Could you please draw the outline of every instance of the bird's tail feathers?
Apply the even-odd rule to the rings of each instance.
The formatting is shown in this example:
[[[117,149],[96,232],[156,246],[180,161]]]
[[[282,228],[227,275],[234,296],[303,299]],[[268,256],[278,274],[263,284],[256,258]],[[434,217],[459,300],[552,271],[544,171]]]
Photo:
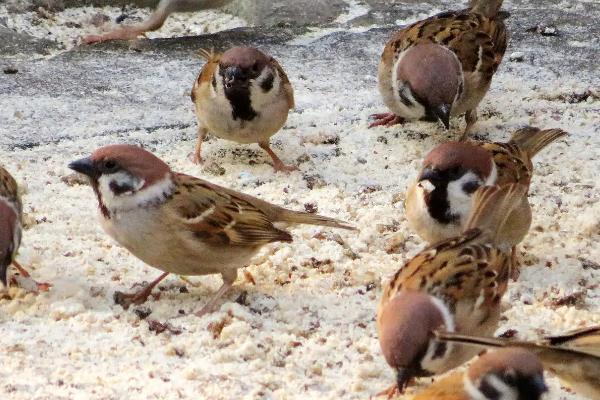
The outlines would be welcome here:
[[[543,130],[533,127],[525,127],[514,132],[511,138],[511,141],[517,144],[522,149],[527,152],[530,158],[534,156],[548,145],[560,138],[567,136],[567,132],[561,129],[549,129]]]
[[[304,224],[324,226],[350,230],[356,230],[355,227],[343,221],[336,219],[311,213],[283,209],[281,214],[278,219],[282,222],[297,224]]]
[[[503,0],[470,0],[469,7],[470,11],[479,14],[483,15],[489,18],[494,18],[497,16],[502,5]]]

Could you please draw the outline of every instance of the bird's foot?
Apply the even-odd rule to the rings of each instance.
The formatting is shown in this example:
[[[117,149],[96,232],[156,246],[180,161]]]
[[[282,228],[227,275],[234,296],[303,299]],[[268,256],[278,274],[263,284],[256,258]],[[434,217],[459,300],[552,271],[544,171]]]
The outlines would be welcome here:
[[[216,292],[208,303],[198,311],[194,313],[197,317],[201,317],[210,313],[216,310],[219,299],[225,295],[229,291],[232,286],[232,283],[224,282],[217,292]]]
[[[203,160],[200,154],[195,153],[191,153],[188,155],[188,159],[193,163],[197,165],[199,165],[203,163]]]
[[[12,280],[16,285],[25,290],[34,293],[45,292],[49,291],[52,286],[52,283],[42,282],[38,282],[34,280],[31,276],[28,271],[15,261],[13,261],[14,267],[18,270],[19,274],[12,277]]]
[[[290,172],[297,171],[300,169],[296,166],[290,165],[286,165],[282,162],[280,161],[279,163],[275,162],[273,164],[273,168],[278,172]]]
[[[380,397],[385,396],[388,400],[400,394],[400,390],[398,388],[397,384],[396,384],[391,385],[391,386],[376,394],[375,397]]]
[[[113,299],[115,303],[121,305],[126,311],[130,305],[135,304],[137,305],[142,304],[147,300],[151,293],[154,287],[161,281],[170,273],[165,272],[159,276],[159,277],[139,291],[134,293],[125,293],[118,291],[114,292]]]
[[[369,117],[374,120],[367,128],[372,128],[378,126],[387,126],[387,127],[402,123],[404,122],[404,119],[393,113],[382,113],[378,114],[374,114]]]
[[[141,31],[126,27],[121,27],[111,31],[103,34],[97,35],[87,35],[81,38],[82,43],[87,44],[101,43],[106,41],[119,40],[132,40],[137,38],[144,33]]]
[[[141,291],[132,293],[126,293],[119,291],[115,291],[113,295],[113,299],[116,304],[121,305],[123,309],[127,310],[132,304],[138,305],[142,304],[147,300],[149,296],[151,291],[147,291],[143,288]]]

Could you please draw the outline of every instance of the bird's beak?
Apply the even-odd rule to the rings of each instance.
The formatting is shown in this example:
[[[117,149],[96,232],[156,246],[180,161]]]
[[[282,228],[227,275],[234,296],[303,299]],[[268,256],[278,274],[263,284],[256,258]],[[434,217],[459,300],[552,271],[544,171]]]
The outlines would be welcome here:
[[[224,73],[225,79],[226,88],[230,88],[235,85],[239,85],[247,83],[248,79],[247,75],[240,67],[236,66],[231,66],[226,68]]]
[[[544,381],[543,376],[539,375],[534,377],[533,381],[533,385],[535,389],[536,393],[542,394],[548,391],[549,390],[547,386]]]
[[[451,106],[447,104],[442,104],[442,105],[434,107],[432,111],[436,118],[443,123],[446,129],[450,129],[449,120],[450,118]]]
[[[0,281],[3,283],[4,287],[7,287],[7,271],[10,264],[10,262],[6,264],[5,263],[1,263],[0,266]]]
[[[434,186],[436,186],[436,183],[442,181],[442,178],[439,170],[434,168],[426,168],[421,174],[418,179],[419,182],[424,181],[428,181]]]
[[[410,381],[413,377],[408,368],[399,367],[396,371],[396,380],[399,393],[401,393],[402,394],[410,382]]]
[[[98,173],[95,167],[93,162],[90,157],[86,157],[69,163],[68,167],[73,170],[77,172],[81,173],[91,178],[98,178]]]

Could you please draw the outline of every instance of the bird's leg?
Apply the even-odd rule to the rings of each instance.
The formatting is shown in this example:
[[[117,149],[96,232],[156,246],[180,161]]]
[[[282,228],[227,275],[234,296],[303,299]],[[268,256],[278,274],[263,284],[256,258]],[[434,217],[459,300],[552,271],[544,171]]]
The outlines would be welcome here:
[[[31,278],[31,276],[26,269],[25,269],[15,260],[14,259],[12,263],[15,268],[16,268],[23,278],[27,279],[27,280],[31,281],[36,288],[35,292],[45,292],[49,290],[52,285],[52,284],[45,282],[38,282]]]
[[[199,124],[198,129],[198,136],[194,152],[192,157],[192,161],[193,163],[198,164],[202,163],[201,150],[202,144],[208,132],[206,128]]]
[[[262,142],[258,145],[267,152],[273,161],[273,168],[277,171],[281,171],[288,172],[298,170],[298,167],[290,165],[290,166],[285,165],[282,160],[278,157],[270,147],[269,142]]]
[[[88,35],[82,38],[82,42],[86,44],[115,40],[132,40],[148,31],[153,31],[159,29],[163,24],[167,17],[173,12],[183,10],[182,3],[185,3],[181,0],[161,0],[156,9],[148,19],[142,23],[130,26],[122,26],[104,34],[98,35]]]
[[[170,273],[164,272],[155,280],[139,291],[134,293],[125,293],[118,291],[115,292],[113,296],[115,303],[121,305],[124,309],[128,309],[131,304],[141,304],[145,302],[151,293],[154,287],[160,282]]]
[[[388,400],[400,394],[397,384],[394,384],[389,387],[376,394],[375,397],[378,397],[385,396]]]
[[[519,262],[517,250],[517,246],[513,246],[511,252],[511,270],[510,274],[513,281],[517,281],[520,275],[520,271],[521,267]]]
[[[381,113],[377,114],[373,114],[369,117],[375,120],[367,128],[372,128],[378,126],[390,126],[402,123],[404,122],[404,119],[397,115],[393,113]]]
[[[466,112],[465,115],[466,126],[464,131],[460,139],[462,141],[466,140],[471,132],[474,125],[478,119],[477,114],[477,109],[473,109]]]
[[[222,285],[205,306],[195,313],[196,317],[201,317],[214,311],[216,307],[215,307],[220,298],[222,297],[229,291],[233,284],[233,281],[225,280]]]

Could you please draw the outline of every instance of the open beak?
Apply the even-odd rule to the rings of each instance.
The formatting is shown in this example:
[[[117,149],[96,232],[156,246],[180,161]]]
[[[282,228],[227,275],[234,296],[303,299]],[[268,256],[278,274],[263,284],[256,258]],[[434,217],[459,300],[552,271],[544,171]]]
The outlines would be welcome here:
[[[10,265],[10,263],[6,264],[7,263],[1,263],[0,266],[0,281],[3,283],[4,287],[7,287],[7,272],[8,268]]]
[[[547,386],[544,381],[543,376],[539,375],[533,379],[533,383],[536,393],[538,393],[541,397],[541,395],[549,390]]]
[[[98,174],[93,162],[90,157],[80,159],[76,160],[68,164],[69,168],[75,171],[83,174],[91,178],[97,178]]]
[[[231,66],[226,68],[224,73],[226,88],[231,88],[234,86],[242,86],[248,83],[248,76],[240,67],[236,66]]]
[[[434,107],[432,111],[436,118],[443,123],[446,129],[450,128],[449,120],[450,118],[451,106],[446,104],[442,104],[442,105]]]
[[[436,183],[441,181],[442,179],[441,175],[439,170],[434,168],[427,168],[422,172],[418,179],[419,182],[424,181],[429,181],[432,185],[436,186]]]
[[[409,368],[398,367],[396,371],[396,380],[399,393],[402,394],[406,388],[409,384],[413,377],[411,373]]]

